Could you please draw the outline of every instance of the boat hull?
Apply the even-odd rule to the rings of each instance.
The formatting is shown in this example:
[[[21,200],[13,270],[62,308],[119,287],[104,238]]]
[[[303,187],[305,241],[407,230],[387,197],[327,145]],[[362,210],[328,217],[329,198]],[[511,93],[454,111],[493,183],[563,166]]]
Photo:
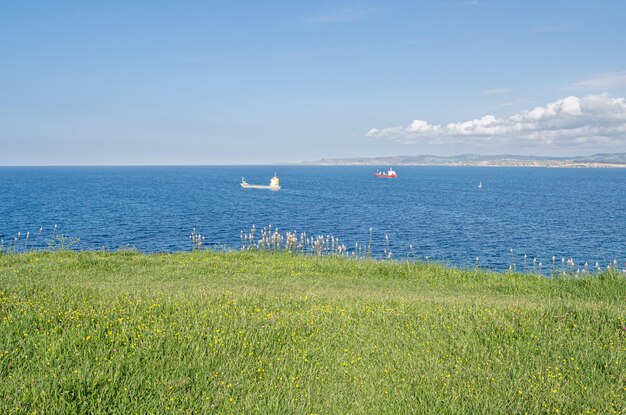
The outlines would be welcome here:
[[[386,178],[388,179],[397,178],[397,175],[379,174],[375,174],[375,177],[380,178]]]
[[[241,188],[260,189],[276,191],[280,190],[281,186],[258,185],[253,185],[245,183],[241,183]]]

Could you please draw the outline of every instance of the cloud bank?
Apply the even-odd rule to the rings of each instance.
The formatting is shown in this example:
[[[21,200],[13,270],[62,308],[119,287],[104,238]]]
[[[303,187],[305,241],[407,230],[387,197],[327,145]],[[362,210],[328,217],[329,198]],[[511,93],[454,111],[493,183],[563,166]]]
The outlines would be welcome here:
[[[492,115],[486,115],[478,119],[450,123],[446,125],[434,124],[421,120],[414,120],[408,127],[373,128],[367,132],[367,137],[409,144],[465,144],[486,146],[493,145],[524,145],[564,147],[601,146],[626,145],[626,103],[624,98],[613,98],[604,94],[581,97],[570,96],[531,110],[522,111],[507,118],[498,118]]]

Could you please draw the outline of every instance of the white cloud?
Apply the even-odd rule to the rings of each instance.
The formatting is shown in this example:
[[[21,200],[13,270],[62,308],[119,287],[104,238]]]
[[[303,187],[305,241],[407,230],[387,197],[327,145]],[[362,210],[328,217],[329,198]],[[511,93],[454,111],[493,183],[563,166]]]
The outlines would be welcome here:
[[[618,88],[626,87],[626,71],[621,72],[616,72],[601,74],[591,78],[577,82],[569,86],[567,89],[576,90],[599,90],[606,91]]]
[[[567,146],[626,145],[626,103],[624,98],[613,98],[605,94],[581,97],[570,96],[540,107],[523,111],[506,118],[498,118],[492,115],[486,115],[481,118],[466,121],[449,123],[445,125],[434,124],[421,120],[415,120],[407,127],[372,128],[367,134],[368,137],[410,144],[457,144],[480,145],[523,145],[527,144],[560,147]]]

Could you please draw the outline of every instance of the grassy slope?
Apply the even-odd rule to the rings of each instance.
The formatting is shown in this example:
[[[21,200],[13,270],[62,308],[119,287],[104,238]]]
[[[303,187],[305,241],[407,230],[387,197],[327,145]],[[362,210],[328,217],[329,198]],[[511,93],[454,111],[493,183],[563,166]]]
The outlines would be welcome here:
[[[0,413],[156,413],[434,413],[626,413],[626,278],[616,274],[584,279],[547,279],[542,277],[462,271],[424,264],[389,263],[333,258],[308,258],[266,253],[203,253],[163,255],[142,255],[134,253],[63,252],[0,256]]]

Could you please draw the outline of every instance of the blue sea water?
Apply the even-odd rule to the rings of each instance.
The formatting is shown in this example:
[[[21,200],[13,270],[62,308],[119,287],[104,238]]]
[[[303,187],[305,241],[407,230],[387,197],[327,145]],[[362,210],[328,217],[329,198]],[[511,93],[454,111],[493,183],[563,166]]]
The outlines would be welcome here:
[[[626,260],[626,169],[581,169],[438,167],[397,167],[399,178],[391,180],[374,178],[375,167],[364,166],[189,166],[185,167],[0,167],[0,236],[5,248],[20,234],[19,248],[30,231],[30,246],[45,246],[55,224],[59,233],[80,239],[76,249],[115,249],[133,247],[145,252],[186,251],[191,249],[189,235],[194,227],[205,236],[205,245],[235,249],[241,246],[240,232],[248,232],[253,223],[258,228],[271,225],[283,231],[305,231],[310,235],[334,235],[352,251],[355,243],[367,245],[371,226],[373,230],[372,252],[380,258],[386,247],[385,234],[394,258],[430,258],[462,267],[473,267],[477,256],[481,267],[505,270],[514,261],[519,270],[525,253],[530,268],[535,257],[548,269],[552,264],[552,256],[573,258],[579,268],[585,262],[607,264],[615,258],[623,265]],[[239,185],[243,175],[249,183],[267,184],[274,171],[281,178],[282,191],[243,189]]]

